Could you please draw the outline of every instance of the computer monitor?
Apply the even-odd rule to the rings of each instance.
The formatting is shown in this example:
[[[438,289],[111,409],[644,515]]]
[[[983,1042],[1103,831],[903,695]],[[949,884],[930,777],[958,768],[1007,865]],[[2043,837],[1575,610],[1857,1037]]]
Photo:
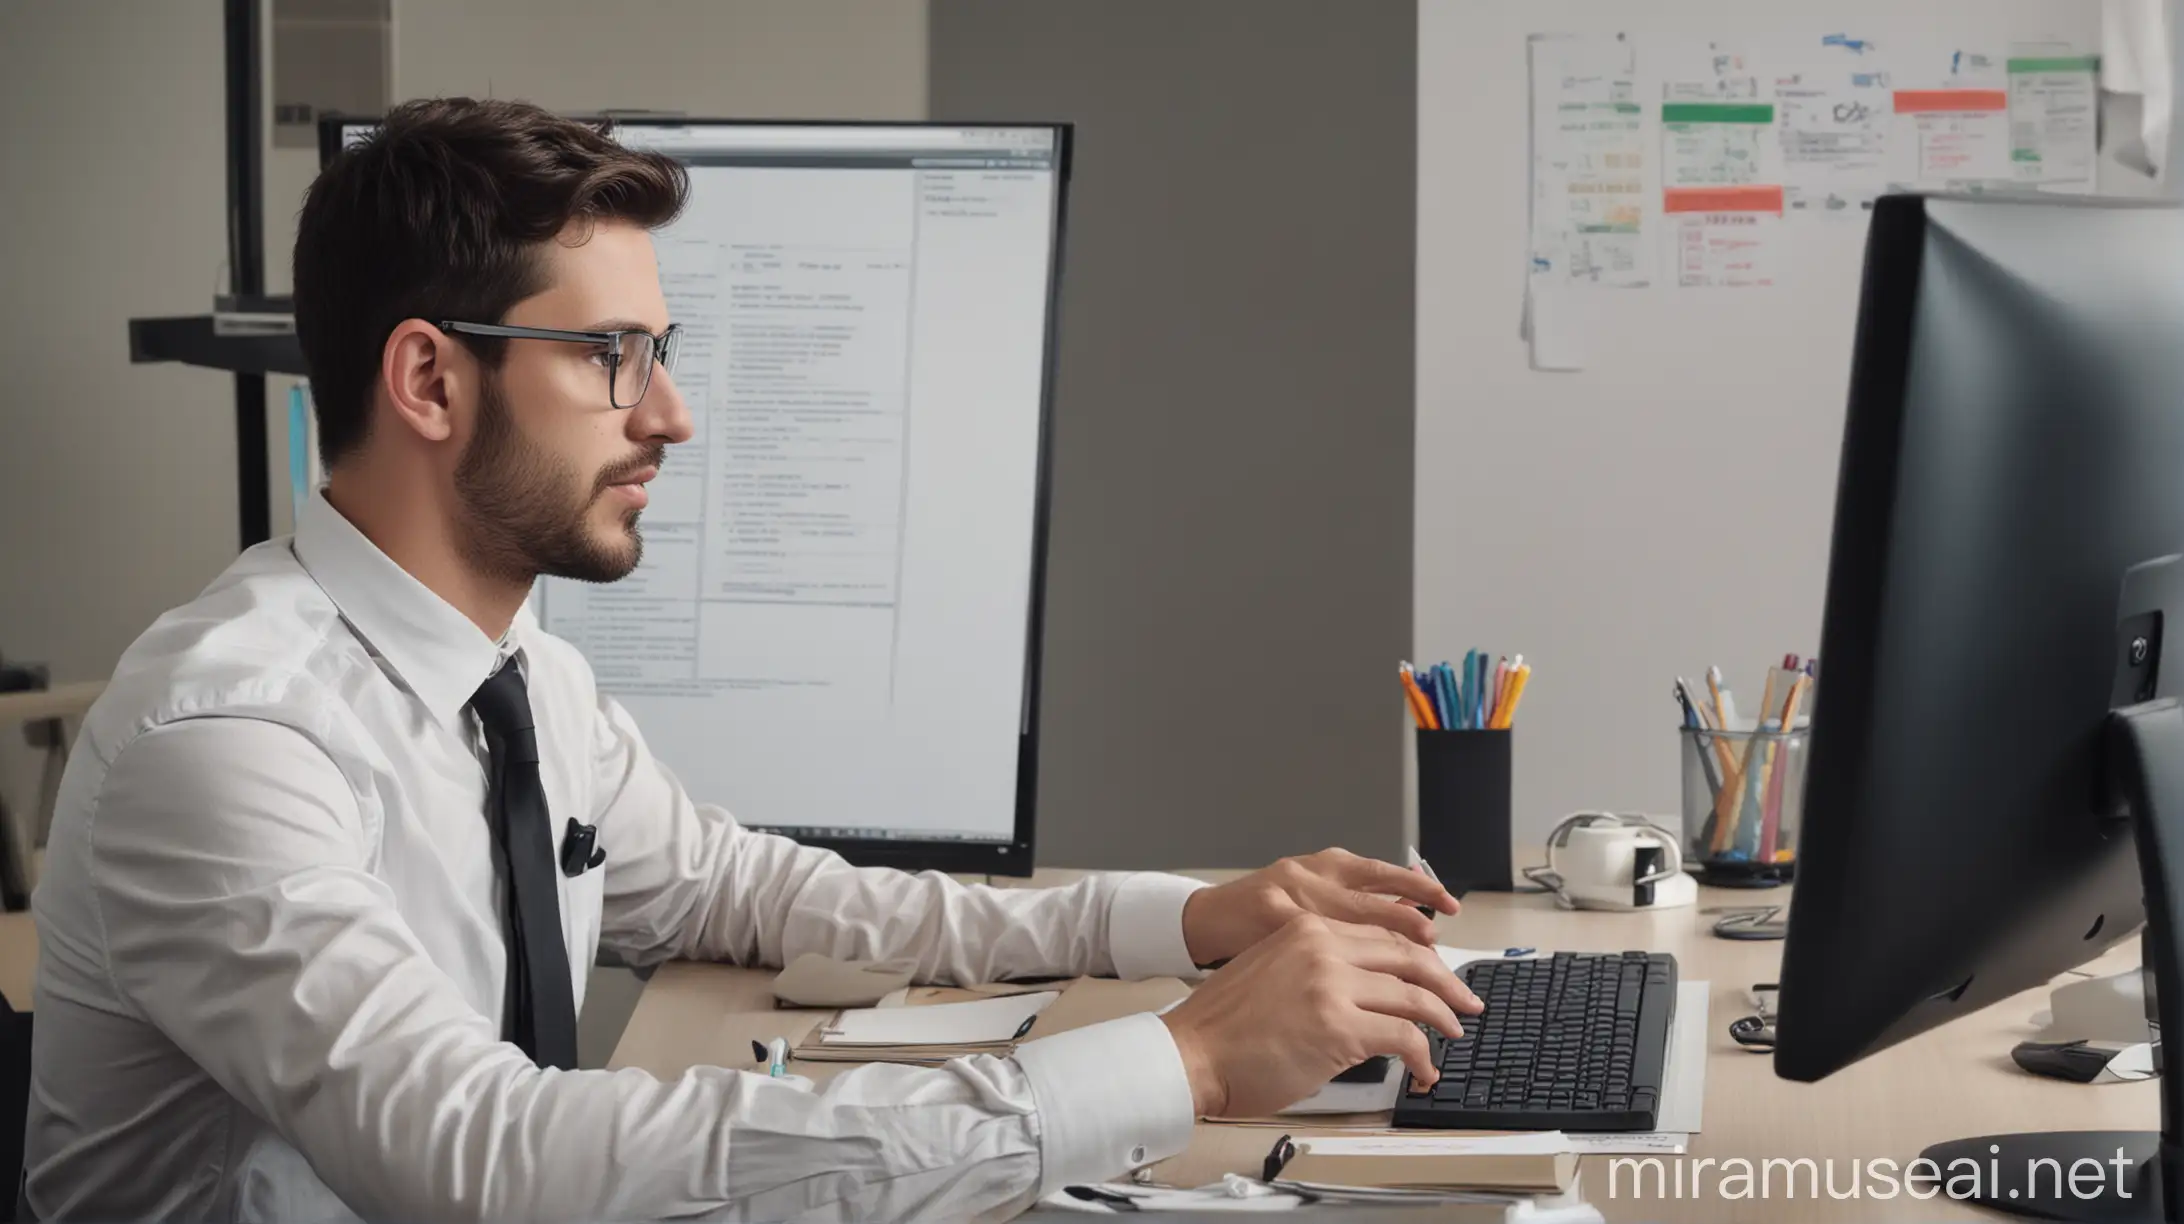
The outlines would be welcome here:
[[[670,315],[685,333],[675,382],[692,407],[697,436],[670,451],[643,518],[644,560],[631,577],[604,587],[547,578],[534,598],[543,625],[584,652],[602,689],[628,708],[652,749],[700,801],[721,803],[748,826],[787,833],[865,864],[1023,876],[1032,870],[1051,378],[1070,128],[1065,125],[747,122],[615,117],[608,129],[620,141],[673,155],[689,170],[688,207],[654,236]],[[330,117],[320,127],[323,159],[370,135],[374,122]]]
[[[2144,952],[2163,1031],[2178,1032],[2177,896],[2184,864],[2184,620],[2177,668],[2166,667],[2167,621],[2184,615],[2184,211],[2168,206],[2083,199],[1884,197],[1871,217],[1820,642],[1825,677],[1811,734],[1804,830],[1781,974],[1775,1072],[1790,1080],[1813,1081],[1899,1041],[2046,982],[2145,926]],[[2179,1079],[2162,1080],[2160,1133],[2119,1132],[1990,1136],[1938,1144],[1924,1154],[1939,1164],[1972,1157],[1981,1172],[1978,1200],[2006,1211],[2062,1218],[2178,1217],[2177,1143]],[[2082,1198],[2053,1175],[2082,1157],[2107,1162],[2126,1157],[2105,1198]]]

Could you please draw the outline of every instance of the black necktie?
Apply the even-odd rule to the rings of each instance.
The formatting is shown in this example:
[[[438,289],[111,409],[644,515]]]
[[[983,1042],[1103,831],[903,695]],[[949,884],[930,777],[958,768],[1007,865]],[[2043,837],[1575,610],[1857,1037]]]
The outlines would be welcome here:
[[[485,728],[491,757],[488,802],[496,853],[508,887],[507,986],[504,1002],[504,1038],[517,1044],[541,1067],[575,1068],[577,1020],[568,958],[562,932],[550,815],[540,775],[537,740],[524,678],[512,658],[479,688],[470,702]]]

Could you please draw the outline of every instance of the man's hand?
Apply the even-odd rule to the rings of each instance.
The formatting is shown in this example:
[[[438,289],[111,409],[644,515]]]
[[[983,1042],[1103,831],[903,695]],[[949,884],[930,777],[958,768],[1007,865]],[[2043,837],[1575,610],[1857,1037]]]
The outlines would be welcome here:
[[[1454,897],[1425,874],[1334,848],[1306,856],[1286,859],[1228,883],[1200,890],[1188,897],[1181,915],[1185,945],[1194,963],[1204,966],[1232,958],[1302,914],[1314,914],[1344,922],[1381,927],[1429,947],[1435,942],[1432,920],[1413,907],[1421,905],[1452,915],[1460,908]]]
[[[1484,1006],[1433,951],[1382,928],[1300,915],[1238,956],[1164,1016],[1186,1068],[1199,1116],[1245,1117],[1271,1114],[1309,1096],[1342,1071],[1378,1054],[1401,1056],[1421,1089],[1439,1077],[1421,1023],[1451,1038],[1462,1034],[1458,1013],[1477,1015]]]

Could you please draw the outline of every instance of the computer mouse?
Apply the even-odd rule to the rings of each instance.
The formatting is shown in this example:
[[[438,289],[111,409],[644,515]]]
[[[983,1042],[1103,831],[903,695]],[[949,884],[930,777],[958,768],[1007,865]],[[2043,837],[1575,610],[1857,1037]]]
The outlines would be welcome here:
[[[2050,1042],[2028,1042],[2019,1043],[2012,1051],[2012,1060],[2028,1072],[2078,1083],[2089,1083],[2096,1079],[2117,1052],[2112,1048],[2094,1046],[2084,1041]]]
[[[1378,1083],[1385,1079],[1388,1071],[1390,1056],[1383,1055],[1370,1058],[1336,1075],[1331,1082],[1340,1083]]]

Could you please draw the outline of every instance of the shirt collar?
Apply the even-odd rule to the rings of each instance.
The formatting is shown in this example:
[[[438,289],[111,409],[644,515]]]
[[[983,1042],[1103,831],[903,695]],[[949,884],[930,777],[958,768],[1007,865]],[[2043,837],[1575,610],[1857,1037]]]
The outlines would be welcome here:
[[[299,561],[361,638],[436,719],[453,728],[477,688],[491,675],[505,654],[520,650],[529,609],[521,611],[502,642],[487,637],[475,624],[396,563],[324,499],[319,490],[302,506],[292,546]]]

